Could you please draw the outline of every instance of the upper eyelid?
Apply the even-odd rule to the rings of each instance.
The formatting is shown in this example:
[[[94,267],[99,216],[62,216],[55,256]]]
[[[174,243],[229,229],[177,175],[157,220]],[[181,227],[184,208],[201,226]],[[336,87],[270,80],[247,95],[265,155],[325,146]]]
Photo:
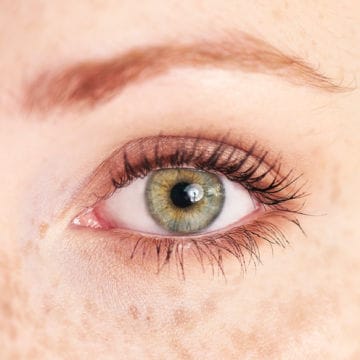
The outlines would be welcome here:
[[[134,164],[145,164],[144,171],[150,166],[149,152],[153,152],[152,160],[154,160],[156,167],[160,168],[166,165],[162,162],[164,158],[169,157],[166,167],[173,167],[186,165],[191,161],[196,167],[198,160],[206,158],[207,169],[209,169],[217,164],[219,169],[222,167],[218,163],[221,157],[221,164],[230,168],[230,164],[234,165],[229,172],[234,173],[243,165],[248,161],[249,169],[258,161],[260,165],[267,164],[267,168],[270,172],[275,169],[278,158],[270,159],[268,165],[266,157],[270,154],[260,148],[256,142],[249,146],[243,148],[232,144],[224,137],[215,139],[197,136],[167,136],[161,135],[141,138],[126,144],[110,156],[113,162],[112,166],[117,169],[126,168],[131,174],[134,170]],[[134,157],[134,149],[140,150]],[[257,147],[258,153],[254,152]],[[162,146],[162,151],[158,150]],[[165,150],[169,153],[165,155]],[[153,166],[151,170],[156,169]]]
[[[85,207],[93,206],[98,200],[108,198],[117,188],[126,185],[138,176],[145,176],[149,171],[154,170],[156,166],[161,167],[165,165],[161,163],[165,151],[173,150],[172,155],[178,151],[178,159],[190,162],[190,159],[196,151],[198,156],[201,152],[209,154],[215,149],[222,149],[222,161],[226,160],[231,161],[235,164],[239,164],[239,156],[243,157],[247,152],[249,164],[254,163],[262,158],[263,176],[265,172],[272,173],[271,179],[283,179],[285,183],[291,183],[285,178],[288,173],[279,173],[281,166],[278,155],[270,154],[255,142],[250,144],[249,140],[240,142],[244,146],[240,148],[236,143],[230,139],[228,134],[222,137],[185,136],[165,135],[151,136],[130,141],[113,152],[106,160],[101,163],[90,177],[85,195],[81,197],[80,203]],[[296,186],[291,194],[288,190],[289,195],[289,199],[301,197],[305,193],[297,193],[299,186]],[[180,166],[175,157],[172,164],[166,164],[167,167]],[[188,152],[186,157],[181,150],[181,146],[187,146]],[[284,189],[279,193],[272,197],[280,199],[284,194]],[[196,158],[191,159],[191,166],[196,167]],[[235,180],[234,175],[224,174],[231,180]],[[205,170],[210,170],[214,171],[217,169],[202,168]],[[219,167],[220,173],[225,170]],[[136,172],[135,165],[140,171]],[[262,196],[260,190],[258,196]]]

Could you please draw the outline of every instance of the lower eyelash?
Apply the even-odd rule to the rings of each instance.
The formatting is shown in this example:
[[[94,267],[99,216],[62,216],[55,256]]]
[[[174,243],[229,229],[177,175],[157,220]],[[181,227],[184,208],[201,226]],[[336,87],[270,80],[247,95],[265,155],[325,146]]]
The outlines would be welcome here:
[[[272,252],[274,246],[286,247],[289,243],[282,229],[284,224],[275,224],[275,222],[292,223],[304,234],[305,234],[298,219],[292,215],[275,210],[273,212],[264,214],[262,218],[251,223],[234,227],[227,231],[220,233],[184,237],[176,236],[172,237],[143,235],[138,234],[125,236],[123,240],[117,241],[113,246],[112,251],[125,254],[128,259],[142,262],[148,268],[147,263],[153,264],[154,258],[156,265],[154,272],[159,274],[167,267],[175,265],[179,278],[186,280],[186,265],[189,253],[196,259],[204,273],[209,266],[214,277],[217,273],[225,279],[224,259],[229,256],[237,259],[240,266],[240,272],[245,273],[251,263],[255,266],[262,263],[259,248],[261,242],[271,246]],[[125,241],[132,244],[125,252],[123,247]]]

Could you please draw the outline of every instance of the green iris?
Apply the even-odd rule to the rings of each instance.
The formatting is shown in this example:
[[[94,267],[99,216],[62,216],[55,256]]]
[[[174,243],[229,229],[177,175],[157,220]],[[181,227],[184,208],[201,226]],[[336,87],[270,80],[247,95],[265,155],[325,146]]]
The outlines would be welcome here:
[[[154,171],[149,177],[146,188],[146,199],[148,210],[156,222],[166,230],[173,233],[193,233],[201,231],[210,225],[217,217],[220,213],[222,209],[225,197],[224,189],[221,180],[217,175],[204,171],[194,169],[182,168],[165,169]]]

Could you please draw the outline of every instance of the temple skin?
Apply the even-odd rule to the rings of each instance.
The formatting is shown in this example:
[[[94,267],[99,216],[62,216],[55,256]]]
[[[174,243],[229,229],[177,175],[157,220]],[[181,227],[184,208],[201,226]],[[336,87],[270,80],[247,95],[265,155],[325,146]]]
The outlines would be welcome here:
[[[360,72],[360,5],[355,0],[301,1],[177,0],[136,2],[128,0],[79,1],[5,0],[0,4],[0,72],[0,359],[358,359],[360,326],[359,294],[360,248],[358,172],[360,165],[360,94],[356,85]],[[203,273],[199,264],[186,263],[186,280],[178,278],[175,267],[156,275],[141,263],[124,259],[109,236],[90,229],[78,231],[68,226],[90,199],[74,196],[83,190],[94,170],[117,149],[130,141],[159,134],[182,136],[193,134],[211,138],[228,134],[232,144],[257,143],[273,157],[281,159],[284,170],[292,169],[303,174],[309,195],[304,210],[311,215],[300,218],[306,237],[294,225],[282,228],[290,244],[284,248],[264,246],[260,248],[261,264],[250,266],[243,275],[236,260],[224,259],[226,280],[209,269]],[[210,62],[198,53],[204,44],[219,44],[214,48],[205,46],[207,56],[213,54],[223,47],[224,38],[230,44],[227,51],[237,54],[250,47],[249,65],[236,60]],[[113,81],[127,56],[131,70],[136,56],[141,66],[124,81],[108,82],[94,87],[92,74],[101,73]],[[271,50],[284,66],[273,66],[257,56],[259,45],[262,52]],[[168,55],[157,72],[159,50]],[[145,59],[150,54],[152,69],[148,70]],[[103,191],[91,191],[91,195],[101,195]],[[99,176],[96,185],[104,184]]]

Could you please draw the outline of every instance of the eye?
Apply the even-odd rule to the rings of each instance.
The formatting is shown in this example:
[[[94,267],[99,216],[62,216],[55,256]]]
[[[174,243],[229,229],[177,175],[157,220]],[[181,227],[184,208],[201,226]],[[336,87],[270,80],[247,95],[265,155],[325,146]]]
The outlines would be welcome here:
[[[237,141],[235,146],[222,140],[214,140],[195,137],[155,136],[132,141],[112,153],[92,174],[88,183],[78,197],[77,201],[82,207],[73,213],[71,225],[79,230],[86,229],[113,253],[121,254],[121,259],[144,262],[148,261],[148,266],[155,265],[157,273],[167,264],[175,263],[181,274],[185,278],[185,264],[197,260],[204,270],[206,260],[213,269],[215,263],[224,275],[224,261],[229,255],[238,259],[243,271],[252,259],[256,263],[260,258],[261,246],[265,243],[284,247],[288,241],[285,235],[288,225],[292,224],[301,229],[298,216],[303,214],[304,200],[303,183],[299,183],[301,179],[292,168],[285,172],[279,158],[271,158],[268,152],[256,144],[242,148]]]
[[[177,168],[173,169],[161,169],[152,172],[144,178],[136,180],[126,187],[116,191],[107,199],[103,201],[91,211],[75,219],[78,224],[98,228],[127,228],[141,232],[165,235],[182,235],[200,233],[207,231],[216,231],[243,220],[252,213],[259,209],[259,206],[244,187],[216,174],[206,171],[188,168]]]

